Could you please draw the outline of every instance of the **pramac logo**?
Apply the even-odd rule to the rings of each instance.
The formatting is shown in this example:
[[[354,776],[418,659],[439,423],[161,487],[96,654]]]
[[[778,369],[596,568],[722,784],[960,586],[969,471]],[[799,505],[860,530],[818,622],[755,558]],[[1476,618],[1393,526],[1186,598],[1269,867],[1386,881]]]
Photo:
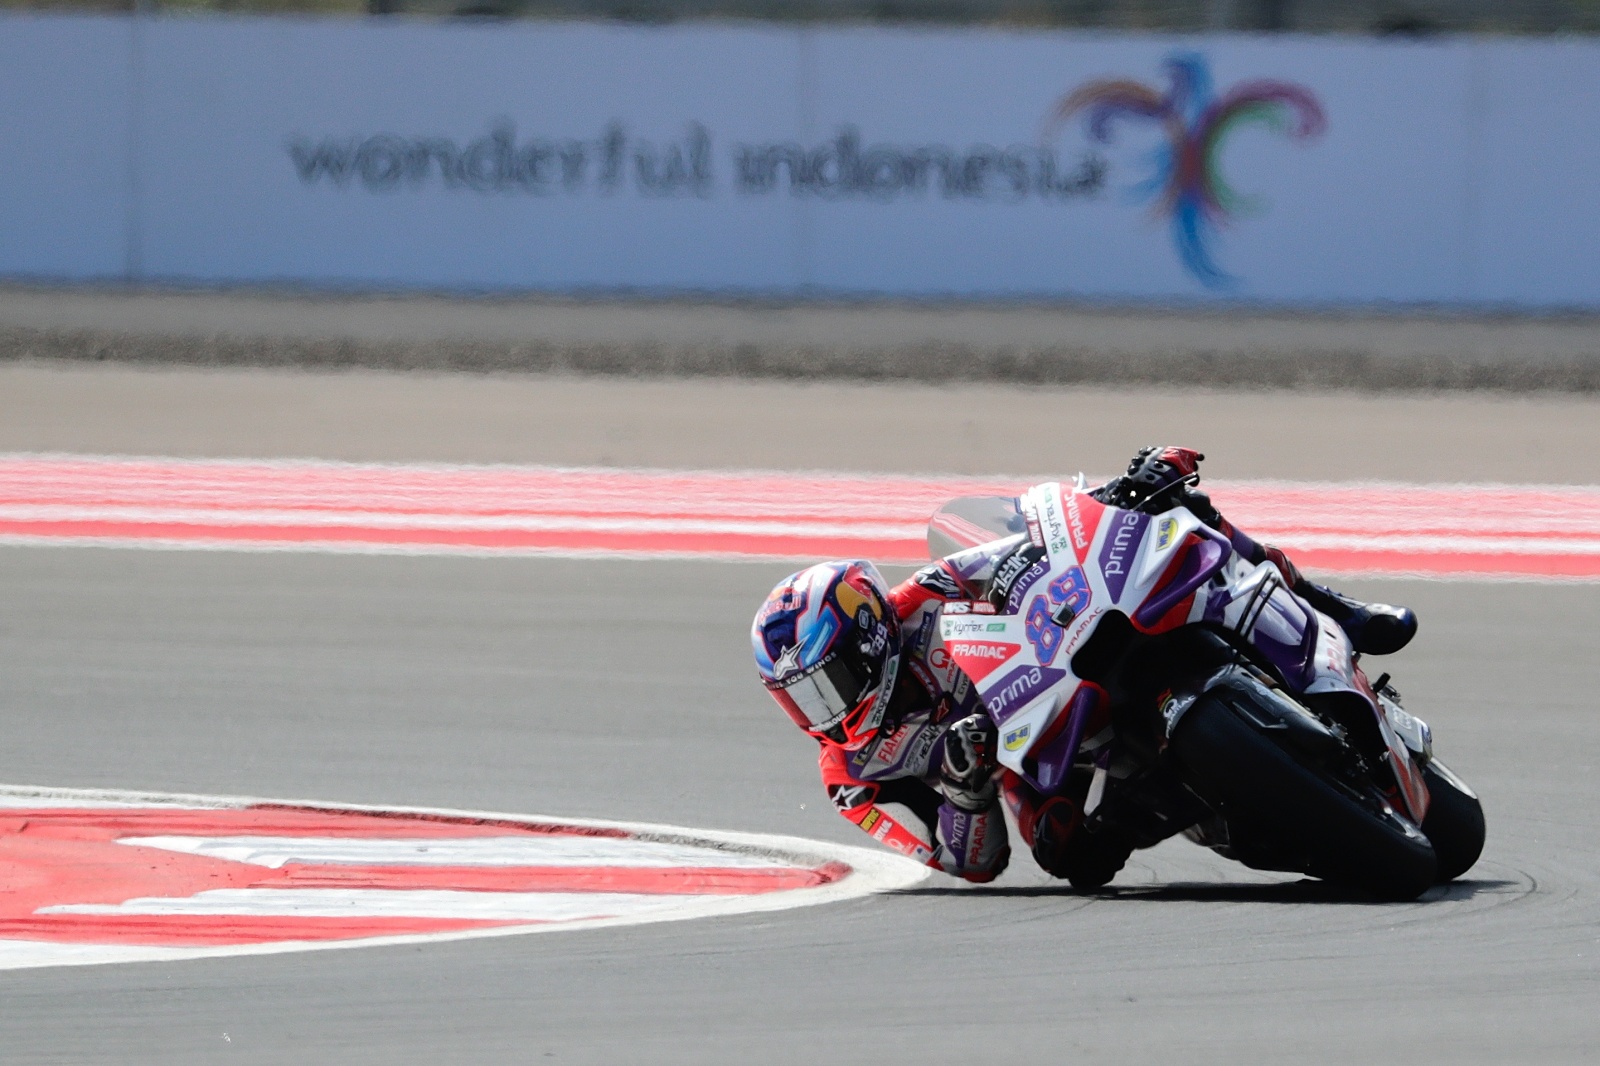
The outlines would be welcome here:
[[[1235,216],[1260,208],[1260,201],[1233,190],[1222,173],[1221,161],[1227,138],[1244,126],[1259,125],[1297,141],[1312,141],[1326,130],[1326,116],[1314,95],[1304,86],[1269,79],[1242,82],[1216,96],[1206,59],[1196,54],[1179,52],[1162,63],[1167,81],[1165,92],[1131,79],[1108,79],[1091,81],[1059,100],[1046,122],[1047,138],[1081,115],[1091,142],[1108,145],[1114,141],[1114,121],[1152,122],[1160,125],[1166,142],[1155,154],[1150,175],[1132,189],[1140,199],[1152,202],[1154,213],[1170,222],[1173,241],[1185,268],[1207,287],[1221,288],[1235,281],[1217,265],[1212,248],[1217,230]]]

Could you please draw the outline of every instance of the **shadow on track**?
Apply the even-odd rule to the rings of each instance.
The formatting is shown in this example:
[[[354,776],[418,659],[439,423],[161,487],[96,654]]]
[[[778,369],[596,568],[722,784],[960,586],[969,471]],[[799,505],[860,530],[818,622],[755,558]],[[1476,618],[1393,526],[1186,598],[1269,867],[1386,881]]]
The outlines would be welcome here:
[[[1276,883],[1232,883],[1176,882],[1171,884],[1112,887],[1089,893],[1078,893],[1066,883],[1030,886],[998,886],[962,885],[924,886],[900,890],[890,895],[946,896],[960,894],[1018,898],[1067,896],[1110,903],[1177,902],[1392,905],[1389,901],[1380,901],[1358,890],[1311,879]],[[1520,885],[1518,881],[1496,879],[1460,880],[1431,889],[1415,902],[1465,901],[1483,893],[1493,893]]]

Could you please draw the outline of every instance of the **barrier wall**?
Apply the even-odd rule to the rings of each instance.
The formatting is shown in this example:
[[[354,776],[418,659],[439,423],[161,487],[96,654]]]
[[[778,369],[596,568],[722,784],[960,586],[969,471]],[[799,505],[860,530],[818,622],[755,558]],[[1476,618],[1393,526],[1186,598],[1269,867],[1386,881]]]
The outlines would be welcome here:
[[[636,28],[570,24],[469,25],[302,20],[7,17],[0,26],[0,275],[482,289],[617,289],[1108,297],[1350,304],[1379,302],[1600,307],[1600,136],[1600,44],[1467,38],[1423,43],[1328,38],[1200,37],[759,27]]]

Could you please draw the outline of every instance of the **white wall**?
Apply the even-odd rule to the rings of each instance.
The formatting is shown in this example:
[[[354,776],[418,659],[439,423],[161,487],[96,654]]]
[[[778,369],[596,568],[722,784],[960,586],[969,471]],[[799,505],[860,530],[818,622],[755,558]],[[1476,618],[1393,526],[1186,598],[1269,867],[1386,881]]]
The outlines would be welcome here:
[[[273,19],[117,19],[0,16],[0,275],[490,289],[618,289],[1073,296],[1346,304],[1381,302],[1600,307],[1600,44],[1489,39],[1409,43],[1330,38],[1198,37],[761,27],[630,28],[561,24],[466,25]],[[1237,195],[1185,257],[1159,190],[1138,192],[1170,145],[1204,126],[1201,104],[1264,90],[1305,99],[1326,124],[1296,139],[1281,124],[1317,116],[1286,105],[1248,110],[1200,172]],[[1123,117],[1097,142],[1083,113],[1051,125],[1058,101],[1093,80],[1122,80],[1122,94],[1169,95],[1175,58],[1213,83],[1182,115]]]

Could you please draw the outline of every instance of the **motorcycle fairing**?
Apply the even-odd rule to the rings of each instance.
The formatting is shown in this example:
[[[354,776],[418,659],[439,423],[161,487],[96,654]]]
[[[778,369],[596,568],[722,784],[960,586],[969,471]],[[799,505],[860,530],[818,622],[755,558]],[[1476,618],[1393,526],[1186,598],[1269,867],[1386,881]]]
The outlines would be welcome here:
[[[1226,560],[1231,549],[1185,509],[1154,517],[1107,507],[1073,486],[1048,483],[1033,487],[1016,501],[1029,535],[1013,535],[961,552],[961,573],[993,573],[994,560],[1038,535],[1047,551],[1048,570],[1032,580],[1014,609],[988,616],[948,614],[941,622],[941,638],[959,666],[970,659],[980,698],[1001,731],[999,762],[1049,791],[1065,777],[1087,724],[1100,708],[1105,694],[1071,674],[1070,659],[1110,609],[1135,617],[1148,600],[1155,605],[1144,613],[1146,631],[1158,632],[1188,622],[1193,595]],[[959,654],[952,646],[981,636],[1019,646],[1004,670],[986,671],[987,663]]]
[[[1048,793],[1066,776],[1087,723],[1105,696],[1071,673],[1072,658],[1108,611],[1119,610],[1143,633],[1161,633],[1188,623],[1209,622],[1237,632],[1277,668],[1292,691],[1308,694],[1339,692],[1359,696],[1375,715],[1407,812],[1420,824],[1429,800],[1420,768],[1355,662],[1344,631],[1284,586],[1282,575],[1270,561],[1255,565],[1235,553],[1229,540],[1181,507],[1153,516],[1106,506],[1077,487],[1045,482],[1028,490],[1014,502],[1025,529],[960,553],[962,579],[975,582],[993,573],[996,560],[1025,543],[1043,541],[1049,569],[1029,582],[1026,593],[995,615],[947,613],[941,620],[941,637],[958,667],[968,667],[951,642],[980,635],[1019,647],[1004,669],[985,672],[986,663],[970,659],[980,699],[1001,732],[997,761]]]
[[[1221,625],[1252,644],[1279,672],[1292,688],[1304,692],[1316,677],[1315,664],[1321,627],[1314,609],[1287,589],[1276,566],[1269,561],[1253,566],[1236,555],[1224,572],[1225,583],[1207,590],[1198,608],[1198,619]]]
[[[1402,798],[1410,816],[1419,826],[1425,817],[1431,797],[1422,772],[1422,754],[1416,757],[1391,718],[1402,715],[1410,722],[1402,722],[1402,728],[1416,722],[1423,734],[1428,733],[1426,724],[1412,717],[1390,701],[1380,700],[1354,659],[1348,638],[1342,629],[1325,615],[1319,615],[1321,622],[1314,664],[1316,678],[1302,690],[1308,695],[1341,692],[1358,696],[1372,709],[1386,748],[1386,758],[1400,788]]]
[[[1281,574],[1270,561],[1253,566],[1237,556],[1222,570],[1223,583],[1208,587],[1194,606],[1197,619],[1216,623],[1241,635],[1276,668],[1291,689],[1304,695],[1345,694],[1358,698],[1372,711],[1386,748],[1385,758],[1399,785],[1407,813],[1420,825],[1430,800],[1420,765],[1391,721],[1387,707],[1381,702],[1356,662],[1347,636],[1334,620],[1318,612],[1284,585]]]

